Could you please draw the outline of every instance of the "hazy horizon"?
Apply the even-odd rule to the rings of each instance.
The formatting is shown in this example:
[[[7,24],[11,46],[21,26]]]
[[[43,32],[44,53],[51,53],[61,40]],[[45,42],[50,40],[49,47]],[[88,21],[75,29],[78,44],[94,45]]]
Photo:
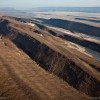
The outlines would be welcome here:
[[[56,0],[33,0],[35,1],[31,0],[26,1],[24,0],[0,0],[0,8],[11,7],[9,8],[14,8],[20,10],[25,10],[37,7],[100,7],[100,0],[99,1],[97,0],[79,0],[81,1],[77,0],[69,0],[71,1],[68,0],[64,0],[60,1]]]

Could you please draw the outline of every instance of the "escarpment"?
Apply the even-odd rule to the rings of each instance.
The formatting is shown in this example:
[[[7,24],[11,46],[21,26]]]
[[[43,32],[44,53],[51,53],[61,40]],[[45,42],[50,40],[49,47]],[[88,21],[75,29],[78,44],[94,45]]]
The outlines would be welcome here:
[[[53,50],[44,44],[41,43],[35,39],[30,37],[26,35],[24,35],[18,34],[12,41],[21,49],[26,53],[34,60],[43,68],[51,73],[52,73],[58,76],[63,79],[67,82],[72,86],[77,89],[85,93],[90,96],[99,96],[100,92],[99,87],[100,84],[98,80],[94,78],[80,68],[80,66],[78,66],[72,61],[63,55]],[[92,91],[97,91],[97,93],[96,93]]]
[[[9,34],[6,35],[7,38],[9,38],[18,48],[22,50],[33,60],[40,66],[44,69],[50,73],[52,73],[62,79],[66,82],[71,86],[76,89],[92,97],[99,97],[100,96],[100,74],[99,71],[96,68],[100,68],[98,67],[100,63],[99,62],[97,62],[98,64],[96,65],[91,62],[92,64],[89,63],[77,57],[77,56],[72,53],[71,51],[68,51],[68,49],[63,48],[61,45],[58,44],[58,45],[56,41],[53,40],[59,39],[54,37],[53,36],[49,37],[49,35],[46,34],[43,34],[41,33],[41,34],[37,34],[37,31],[34,31],[34,29],[32,29],[32,27],[27,28],[27,30],[24,30],[23,28],[20,29],[19,24],[17,25],[17,27],[14,24],[13,25],[12,27],[10,26]],[[48,42],[49,39],[51,40]],[[42,34],[43,36],[40,36]]]
[[[68,20],[59,19],[55,19],[51,18],[51,19],[44,22],[44,23],[52,25],[58,27],[69,30],[73,32],[77,32],[89,35],[96,36],[100,37],[99,31],[100,33],[100,28],[98,27],[93,26],[82,23],[70,21]]]
[[[0,19],[0,34],[1,32],[4,36],[5,35],[9,33],[9,31],[7,24],[10,22],[8,20]]]
[[[62,32],[55,30],[51,30],[47,27],[39,23],[36,23],[36,26],[40,28],[42,30],[46,31],[50,34],[54,36],[55,36],[59,37],[63,39],[71,42],[79,45],[87,48],[91,48],[90,49],[100,53],[100,48],[99,50],[100,44],[100,43],[89,40],[84,38],[84,37],[85,36],[81,37],[74,36],[70,34],[65,34]],[[75,36],[75,33],[71,33],[74,34]],[[59,24],[61,25],[60,22]],[[39,33],[38,31],[37,33]],[[83,27],[82,26],[82,28],[83,28]],[[77,29],[78,29],[78,28],[77,27]],[[88,36],[88,38],[89,38],[89,37]]]
[[[100,48],[99,50],[100,44],[99,43],[95,43],[91,41],[86,40],[82,40],[76,37],[76,38],[72,36],[68,35],[64,35],[62,36],[58,36],[64,39],[72,42],[77,44],[91,49],[96,51],[100,53]]]
[[[86,100],[90,100],[90,97],[88,97],[84,94],[80,93],[76,90],[71,87],[65,82],[57,77],[51,74],[50,74],[37,65],[37,63],[36,62],[31,60],[28,56],[15,46],[8,38],[2,37],[2,39],[0,39],[0,99],[13,100],[64,100],[68,99],[73,100],[81,100],[79,99]]]

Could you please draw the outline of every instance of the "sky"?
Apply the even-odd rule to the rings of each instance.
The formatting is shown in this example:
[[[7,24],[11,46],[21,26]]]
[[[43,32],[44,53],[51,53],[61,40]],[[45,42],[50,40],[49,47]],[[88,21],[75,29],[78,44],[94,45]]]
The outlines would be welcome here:
[[[18,9],[23,9],[21,10],[25,9],[23,10],[28,9],[30,9],[36,7],[55,7],[53,6],[58,7],[58,6],[65,7],[88,7],[95,6],[96,8],[96,6],[100,7],[100,0],[0,0],[0,8],[3,7],[10,7]]]

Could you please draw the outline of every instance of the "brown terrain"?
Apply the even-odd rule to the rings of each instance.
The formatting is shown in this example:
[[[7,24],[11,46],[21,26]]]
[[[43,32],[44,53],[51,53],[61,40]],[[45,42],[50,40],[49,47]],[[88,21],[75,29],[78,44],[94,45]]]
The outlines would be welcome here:
[[[5,99],[10,100],[93,100],[100,97],[100,61],[96,60],[95,58],[84,51],[84,48],[80,47],[80,45],[89,48],[98,52],[100,51],[100,45],[99,41],[93,41],[75,36],[62,33],[51,28],[43,26],[43,25],[35,21],[34,24],[29,21],[25,22],[21,19],[16,18],[12,17],[0,16],[0,70],[0,97],[5,97]]]

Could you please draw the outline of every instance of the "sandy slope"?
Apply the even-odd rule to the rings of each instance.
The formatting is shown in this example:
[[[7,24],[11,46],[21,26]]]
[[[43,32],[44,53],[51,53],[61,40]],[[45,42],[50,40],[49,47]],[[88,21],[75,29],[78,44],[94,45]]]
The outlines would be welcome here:
[[[46,72],[41,68],[33,61],[26,55],[20,51],[8,40],[3,40],[3,42],[1,38],[0,43],[0,80],[0,97],[5,97],[10,100],[82,100],[87,100],[86,96],[85,96],[77,91],[73,89],[66,83],[54,76],[49,74]]]

